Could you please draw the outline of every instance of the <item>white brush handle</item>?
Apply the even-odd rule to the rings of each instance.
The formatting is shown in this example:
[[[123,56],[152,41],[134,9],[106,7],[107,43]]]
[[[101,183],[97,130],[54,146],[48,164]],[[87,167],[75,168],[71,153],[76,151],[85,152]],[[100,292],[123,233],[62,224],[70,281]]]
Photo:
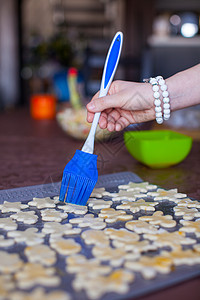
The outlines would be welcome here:
[[[101,83],[99,98],[102,97],[106,96],[110,87],[112,81],[116,71],[120,56],[121,52],[123,39],[123,35],[121,32],[117,32],[114,37],[113,39],[107,55],[104,67]],[[98,124],[101,113],[102,112],[97,112],[94,117],[89,134],[82,148],[82,151],[93,154],[94,150],[94,142],[96,129]]]

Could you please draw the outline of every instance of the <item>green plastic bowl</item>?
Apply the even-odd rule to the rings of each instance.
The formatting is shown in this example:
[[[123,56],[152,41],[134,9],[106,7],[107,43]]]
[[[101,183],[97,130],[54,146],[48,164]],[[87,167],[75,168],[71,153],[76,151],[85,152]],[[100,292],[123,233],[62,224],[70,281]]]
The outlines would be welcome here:
[[[126,147],[129,152],[135,159],[144,164],[152,168],[163,168],[168,167],[172,165],[177,164],[184,160],[189,153],[191,149],[192,143],[192,138],[183,134],[178,133],[170,130],[153,130],[151,131],[128,131],[124,133],[124,139]]]

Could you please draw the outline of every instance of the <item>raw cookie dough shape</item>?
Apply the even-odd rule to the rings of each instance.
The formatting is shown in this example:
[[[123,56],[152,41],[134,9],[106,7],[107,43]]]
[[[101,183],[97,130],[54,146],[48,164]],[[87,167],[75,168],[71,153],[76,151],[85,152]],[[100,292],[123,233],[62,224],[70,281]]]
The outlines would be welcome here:
[[[145,255],[141,256],[139,260],[135,261],[129,261],[125,262],[125,267],[134,271],[139,272],[141,273],[145,280],[146,279],[152,279],[156,277],[157,273],[166,274],[170,273],[171,269],[172,269],[173,261],[169,256],[169,258],[162,255],[160,255],[152,257],[144,256]]]
[[[103,196],[104,191],[105,193],[105,188],[103,187],[101,188],[94,188],[92,194],[90,196],[91,198],[95,197],[93,198],[102,198]]]
[[[1,300],[8,299],[8,296],[10,296],[10,292],[15,288],[15,284],[13,280],[11,275],[9,274],[0,274],[0,298]],[[9,298],[10,300],[10,297]]]
[[[106,247],[110,243],[108,235],[105,234],[105,231],[98,230],[94,230],[90,229],[91,230],[85,230],[81,235],[81,236],[84,240],[85,244],[89,245],[93,244],[99,246],[105,245]]]
[[[57,211],[53,209],[45,209],[41,211],[42,220],[45,221],[53,221],[60,222],[64,219],[66,219],[68,215],[67,213],[63,213],[59,211]]]
[[[200,237],[200,219],[195,220],[197,221],[192,221],[180,220],[180,223],[184,226],[179,229],[180,232],[192,233],[191,232],[195,234],[197,236],[195,237]]]
[[[139,235],[135,233],[131,232],[128,230],[124,228],[116,229],[112,228],[108,228],[104,230],[105,234],[109,236],[110,239],[115,240],[126,242],[137,241],[140,239]]]
[[[150,223],[151,224],[155,225],[159,225],[163,227],[170,228],[171,228],[176,226],[176,222],[171,215],[164,215],[162,211],[157,211],[151,216],[145,216],[139,217],[139,220],[146,221]]]
[[[23,231],[18,231],[20,230],[15,231],[11,231],[7,233],[8,237],[10,237],[14,238],[15,242],[19,243],[23,242],[27,244],[25,245],[31,246],[39,244],[42,244],[44,240],[44,238],[43,240],[44,234],[40,232],[41,233],[38,233],[38,229],[34,227],[33,228],[29,228]]]
[[[184,220],[192,220],[196,217],[200,217],[200,212],[195,208],[188,208],[184,206],[177,206],[173,208],[175,216],[179,216],[183,217]]]
[[[28,208],[28,205],[24,204],[20,202],[12,202],[4,201],[4,203],[2,204],[0,204],[0,209],[2,213],[17,212],[21,211],[21,209],[25,209]]]
[[[48,246],[44,244],[40,245],[36,245],[28,247],[25,248],[24,252],[27,257],[29,262],[34,263],[39,263],[45,266],[52,266],[56,261],[56,255],[54,251]]]
[[[14,230],[16,230],[18,225],[17,225],[16,221],[12,220],[9,216],[8,218],[0,218],[0,229],[3,229],[7,231]]]
[[[44,197],[46,198],[33,198],[33,200],[28,202],[29,207],[30,206],[34,206],[38,208],[38,209],[49,208],[55,208],[56,206],[54,201],[49,197]]]
[[[79,253],[81,250],[82,249],[80,244],[78,243],[73,239],[68,239],[60,238],[58,239],[50,239],[50,246],[57,252],[62,255],[69,255]]]
[[[126,201],[122,201],[123,204],[116,206],[116,209],[122,209],[129,210],[133,213],[136,213],[140,211],[140,210],[149,211],[155,211],[154,205],[155,206],[160,203],[158,202],[147,202],[143,199],[140,199],[134,202]]]
[[[185,250],[179,249],[178,250],[170,251],[172,252],[164,251],[163,250],[162,255],[170,258],[171,260],[172,258],[173,263],[175,266],[186,265],[195,265],[200,263],[200,257],[199,253],[194,251],[195,250],[189,249]]]
[[[17,291],[14,292],[9,295],[9,300],[47,300],[45,299],[52,300],[69,300],[71,299],[70,295],[66,292],[62,290],[58,290],[47,292],[42,288],[37,288],[32,291],[27,292]]]
[[[177,201],[177,199],[181,199],[187,197],[187,195],[182,193],[178,193],[178,190],[176,189],[165,190],[163,189],[157,189],[157,191],[155,192],[148,192],[147,195],[150,196],[155,197],[154,200],[157,201],[166,200],[173,201]]]
[[[104,229],[106,227],[106,223],[102,219],[98,217],[93,217],[95,216],[91,214],[87,214],[83,217],[75,218],[69,220],[70,223],[73,224],[78,224],[79,227],[90,227],[92,229]]]
[[[58,209],[62,209],[64,211],[68,213],[72,213],[80,215],[84,215],[88,212],[88,208],[87,206],[83,206],[69,203],[66,203],[62,205],[58,205],[57,207]]]
[[[1,248],[6,247],[12,246],[14,244],[14,240],[12,239],[7,239],[3,236],[5,235],[0,235],[0,246]]]
[[[159,247],[163,247],[168,246],[172,248],[173,249],[181,249],[181,245],[190,245],[196,243],[196,241],[197,240],[186,237],[185,233],[183,232],[176,231],[174,232],[165,232],[157,234],[144,234],[143,238],[153,241],[156,246]]]
[[[141,220],[133,220],[126,223],[125,222],[125,227],[130,230],[135,232],[139,234],[148,233],[154,234],[158,233],[158,226],[153,225]]]
[[[112,204],[113,202],[112,201],[104,200],[93,198],[89,198],[87,205],[88,203],[88,207],[90,207],[94,210],[102,209],[105,208],[109,208]]]
[[[13,253],[9,253],[5,251],[1,251],[0,249],[0,272],[7,274],[10,274],[17,271],[23,266],[23,262],[20,258],[18,254]]]
[[[35,213],[34,211],[28,211],[24,212],[20,211],[16,213],[11,215],[10,218],[17,220],[18,222],[22,222],[26,224],[35,224],[37,222],[38,218],[38,217]]]
[[[89,259],[87,259],[84,255],[76,254],[77,255],[68,256],[70,257],[66,258],[66,271],[70,273],[82,273],[84,274],[88,272],[89,269],[90,274],[95,275],[104,275],[110,273],[112,269],[111,267],[106,265],[102,265],[99,260],[95,258]]]
[[[109,246],[96,246],[92,248],[92,255],[101,261],[108,261],[110,265],[115,266],[113,267],[118,267],[122,265],[126,259],[130,259],[132,260],[136,259],[140,256],[139,253],[130,252],[132,253],[127,253],[125,249],[119,248],[113,248]]]
[[[147,196],[147,194],[138,192],[139,191],[131,191],[123,190],[119,190],[119,191],[116,197],[112,198],[112,201],[119,201],[121,200],[134,201],[138,198],[146,198]]]
[[[129,283],[133,282],[134,280],[134,275],[133,273],[123,269],[118,269],[113,271],[113,272],[106,276],[97,275],[95,276],[89,276],[88,272],[85,274],[81,273],[77,274],[74,281],[73,282],[73,286],[76,291],[86,290],[85,291],[89,299],[98,299],[103,295],[109,292],[115,292],[121,294],[126,294],[128,291],[129,287]]]
[[[69,223],[61,224],[57,222],[46,222],[48,223],[44,223],[44,226],[42,230],[42,233],[46,234],[50,234],[50,238],[54,238],[61,237],[65,235],[75,235],[80,234],[81,230],[80,228],[72,228],[74,227],[70,224]]]
[[[148,184],[150,183],[148,182],[143,182],[139,183],[129,182],[129,184],[127,185],[119,185],[118,187],[119,189],[123,189],[131,191],[138,191],[142,193],[146,193],[150,190],[152,190],[157,189],[157,185]]]
[[[26,263],[21,271],[15,274],[15,278],[17,282],[18,287],[22,289],[28,289],[38,284],[40,285],[49,286],[51,287],[58,286],[60,282],[60,278],[59,277],[55,275],[55,268],[51,267],[46,268],[40,264],[36,263]]]
[[[106,209],[102,209],[99,214],[99,217],[104,219],[106,223],[113,223],[119,221],[127,221],[132,219],[133,217],[132,215],[126,214],[126,212],[122,210],[116,210],[113,208],[104,208]]]
[[[193,200],[189,198],[185,198],[183,199],[178,199],[175,201],[173,202],[176,202],[178,206],[184,206],[190,208],[200,208],[200,202],[198,201]]]

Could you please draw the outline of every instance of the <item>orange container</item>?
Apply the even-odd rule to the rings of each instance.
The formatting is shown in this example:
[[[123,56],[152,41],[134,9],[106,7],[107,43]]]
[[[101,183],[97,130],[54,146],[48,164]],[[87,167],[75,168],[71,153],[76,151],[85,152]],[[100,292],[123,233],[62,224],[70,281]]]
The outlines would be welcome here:
[[[39,120],[46,119],[51,119],[55,118],[56,112],[56,99],[53,95],[45,94],[36,94],[38,95],[33,95],[30,100],[30,108],[31,116],[35,119],[41,119]]]

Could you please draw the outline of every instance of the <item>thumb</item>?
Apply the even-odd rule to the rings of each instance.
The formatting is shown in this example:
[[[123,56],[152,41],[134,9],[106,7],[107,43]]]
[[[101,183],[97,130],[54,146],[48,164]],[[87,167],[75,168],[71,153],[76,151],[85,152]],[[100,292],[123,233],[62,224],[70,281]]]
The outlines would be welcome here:
[[[120,104],[120,100],[117,94],[113,95],[109,95],[102,97],[93,99],[87,104],[87,108],[89,112],[101,112],[105,110],[105,109],[118,107],[122,106]]]

